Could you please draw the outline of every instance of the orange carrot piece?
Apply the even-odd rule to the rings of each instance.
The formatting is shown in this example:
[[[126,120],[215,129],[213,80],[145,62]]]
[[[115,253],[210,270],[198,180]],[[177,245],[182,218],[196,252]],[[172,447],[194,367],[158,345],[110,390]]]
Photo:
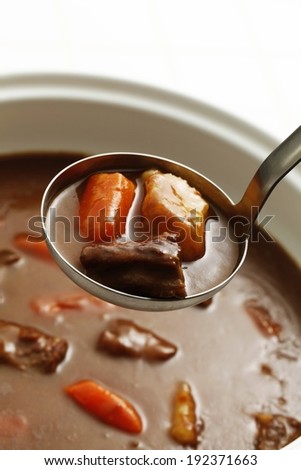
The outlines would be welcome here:
[[[86,237],[94,241],[112,241],[124,234],[126,225],[126,218],[134,198],[135,188],[135,184],[120,173],[101,173],[90,176],[80,201],[80,206],[79,211],[81,236]]]
[[[27,233],[18,233],[14,238],[14,245],[20,250],[26,253],[37,257],[41,259],[49,261],[53,261],[53,258],[49,250],[45,240],[41,237],[42,238],[36,238]]]
[[[85,292],[71,292],[69,293],[54,295],[38,296],[31,300],[30,305],[34,312],[40,315],[52,317],[62,313],[67,310],[81,312],[81,311],[94,312],[101,315],[109,311],[113,311],[118,307],[105,301],[97,298]]]
[[[105,423],[116,428],[132,433],[140,433],[142,430],[142,421],[138,413],[133,406],[126,400],[98,384],[90,380],[84,380],[64,388],[66,392],[71,397],[86,410]]]

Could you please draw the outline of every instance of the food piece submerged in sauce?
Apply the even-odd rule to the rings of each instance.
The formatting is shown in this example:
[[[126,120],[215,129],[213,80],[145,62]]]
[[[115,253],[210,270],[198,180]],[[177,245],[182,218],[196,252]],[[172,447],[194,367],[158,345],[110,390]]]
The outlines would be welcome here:
[[[255,449],[260,450],[277,450],[287,445],[294,440],[301,436],[301,422],[291,417],[276,414],[256,413],[255,418],[257,429],[257,434],[255,440]]]
[[[170,342],[160,337],[151,331],[141,327],[129,320],[123,319],[119,319],[110,322],[100,336],[97,344],[98,348],[106,351],[113,355],[120,356],[127,356],[135,358],[142,358],[150,361],[155,360],[166,360],[174,356],[177,351],[177,347]]]
[[[116,306],[91,295],[83,291],[78,292],[68,293],[57,295],[37,296],[31,300],[30,305],[33,311],[39,315],[53,317],[66,311],[88,312],[92,313],[92,311],[101,315],[105,313],[116,309]]]
[[[186,293],[183,273],[179,256],[179,246],[173,241],[173,237],[168,236],[165,234],[154,239],[141,242],[125,241],[119,241],[109,244],[98,244],[84,247],[82,251],[80,259],[82,264],[86,269],[87,273],[91,278],[112,288],[132,294],[160,298],[185,297]]]
[[[186,180],[172,174],[164,174],[157,170],[148,170],[143,173],[142,177],[145,184],[146,194],[142,206],[142,214],[151,224],[152,230],[154,234],[158,235],[164,232],[176,233],[178,236],[177,240],[181,249],[181,258],[185,261],[193,261],[203,256],[205,251],[205,221],[209,206],[198,191],[189,185]]]
[[[65,340],[52,336],[46,334],[39,330],[32,327],[20,325],[18,324],[0,320],[0,363],[6,363],[21,370],[25,370],[31,367],[37,368],[46,373],[53,373],[59,364],[64,360],[68,346]]]
[[[196,405],[190,387],[186,382],[180,383],[175,397],[171,428],[170,433],[173,439],[184,446],[196,447],[199,435],[204,426],[202,424],[201,428],[198,428],[196,414]]]
[[[274,321],[269,311],[264,307],[260,305],[255,301],[250,300],[245,303],[245,309],[263,335],[267,337],[271,337],[274,336],[279,337],[282,329],[281,325],[278,322]]]
[[[29,233],[23,232],[25,233],[18,233],[14,238],[14,244],[16,248],[25,253],[36,257],[42,260],[46,260],[52,262],[53,262],[53,258],[48,248],[44,237],[32,237]]]
[[[0,437],[2,440],[8,438],[12,438],[16,436],[19,436],[25,433],[28,427],[28,423],[26,417],[19,412],[13,413],[10,411],[0,411]]]
[[[109,425],[130,433],[139,434],[142,430],[142,421],[138,413],[131,403],[100,385],[90,380],[85,380],[66,387],[65,391],[70,396],[80,405],[86,410],[105,423]]]

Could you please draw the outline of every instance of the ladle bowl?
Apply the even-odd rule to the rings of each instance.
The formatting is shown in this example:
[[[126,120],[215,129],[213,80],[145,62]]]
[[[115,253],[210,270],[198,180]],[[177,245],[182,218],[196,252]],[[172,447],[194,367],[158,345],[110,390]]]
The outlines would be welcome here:
[[[225,192],[206,177],[185,165],[160,157],[146,154],[130,153],[106,153],[85,158],[70,165],[59,173],[50,183],[46,189],[42,201],[41,212],[43,229],[45,233],[48,246],[54,258],[63,271],[78,285],[95,296],[117,305],[132,309],[150,311],[163,311],[179,309],[195,305],[208,300],[229,283],[243,264],[247,253],[250,233],[260,211],[268,197],[276,185],[301,159],[301,126],[283,142],[264,160],[251,180],[241,200],[236,205]],[[47,222],[49,211],[55,198],[71,185],[84,179],[95,173],[121,170],[134,171],[141,171],[154,167],[165,173],[171,173],[184,179],[193,187],[197,189],[213,208],[218,210],[227,220],[227,231],[231,226],[238,245],[237,259],[231,272],[225,279],[213,286],[200,292],[188,295],[184,298],[170,298],[166,299],[143,297],[113,289],[90,278],[66,259],[57,248],[50,236],[51,228]]]

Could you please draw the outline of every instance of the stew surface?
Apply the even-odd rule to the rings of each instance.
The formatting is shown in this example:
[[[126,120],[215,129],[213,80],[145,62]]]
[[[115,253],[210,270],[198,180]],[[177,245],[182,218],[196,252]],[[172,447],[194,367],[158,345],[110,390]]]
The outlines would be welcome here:
[[[244,267],[228,286],[217,295],[210,304],[178,311],[155,313],[132,311],[109,305],[86,294],[68,279],[42,249],[29,249],[24,241],[30,217],[39,215],[41,196],[47,184],[54,175],[78,156],[40,154],[2,158],[0,167],[0,449],[173,449],[187,446],[178,440],[176,430],[171,431],[179,387],[194,408],[195,431],[193,447],[205,449],[232,449],[279,448],[301,433],[301,377],[300,373],[301,349],[301,272],[277,243],[268,242],[258,233],[259,241],[251,243],[249,254]],[[102,421],[71,399],[65,388],[81,381],[92,381],[129,402],[141,419],[142,430],[133,434]],[[58,344],[61,350],[53,361]]]

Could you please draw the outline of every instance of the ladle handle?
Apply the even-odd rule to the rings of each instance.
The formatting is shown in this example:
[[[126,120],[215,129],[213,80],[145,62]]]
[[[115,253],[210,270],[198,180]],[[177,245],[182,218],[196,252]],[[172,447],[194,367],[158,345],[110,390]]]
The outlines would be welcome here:
[[[235,209],[236,214],[245,217],[250,225],[252,226],[265,202],[274,188],[282,178],[296,166],[301,160],[301,125],[269,155],[262,163],[249,184],[240,202],[236,204]]]

